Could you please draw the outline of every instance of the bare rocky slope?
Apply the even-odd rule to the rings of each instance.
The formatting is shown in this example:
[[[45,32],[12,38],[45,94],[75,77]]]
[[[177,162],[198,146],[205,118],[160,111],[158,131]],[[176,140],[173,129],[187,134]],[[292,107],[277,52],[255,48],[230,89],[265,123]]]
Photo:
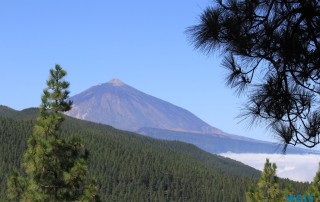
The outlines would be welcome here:
[[[216,128],[211,126],[190,112],[182,108],[157,98],[144,93],[124,83],[118,79],[113,79],[110,82],[94,86],[70,98],[74,102],[73,108],[66,114],[76,118],[112,126],[119,129],[136,132],[148,136],[160,139],[175,140],[194,144],[208,152],[215,153],[215,154],[228,152],[241,153],[282,153],[283,145],[253,139],[235,135],[228,134]],[[302,154],[309,153],[309,150],[289,146],[287,150],[288,153]]]
[[[135,131],[145,127],[158,128],[176,131],[181,131],[199,133],[208,133],[223,134],[223,132],[218,129],[211,126],[200,119],[190,112],[184,109],[157,98],[146,94],[124,83],[118,79],[113,79],[110,82],[94,86],[70,98],[74,102],[72,110],[67,113],[67,115],[77,118],[110,125],[116,128],[131,131]]]

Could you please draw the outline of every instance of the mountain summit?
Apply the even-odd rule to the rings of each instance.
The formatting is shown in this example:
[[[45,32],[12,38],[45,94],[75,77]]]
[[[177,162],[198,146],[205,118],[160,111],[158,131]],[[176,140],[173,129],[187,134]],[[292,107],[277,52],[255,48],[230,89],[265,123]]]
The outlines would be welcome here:
[[[119,79],[115,78],[110,81],[108,83],[115,86],[121,86],[126,85]]]
[[[73,102],[73,108],[67,112],[67,115],[77,118],[99,123],[110,125],[116,128],[130,131],[160,139],[173,140],[177,140],[193,144],[208,152],[217,154],[229,152],[242,153],[282,153],[281,146],[273,143],[253,139],[225,133],[218,129],[211,126],[200,119],[190,112],[184,109],[144,93],[126,84],[118,79],[113,79],[109,82],[94,86],[70,98]],[[288,146],[287,153],[307,153],[310,151]]]
[[[223,134],[223,132],[209,125],[190,112],[184,109],[157,98],[146,94],[128,85],[116,78],[115,78],[110,81],[90,88],[70,98],[73,102],[73,108],[66,114],[70,116],[91,121],[110,125],[122,130],[136,131],[142,128],[154,128],[165,129],[175,131],[185,131],[197,133],[208,133]]]

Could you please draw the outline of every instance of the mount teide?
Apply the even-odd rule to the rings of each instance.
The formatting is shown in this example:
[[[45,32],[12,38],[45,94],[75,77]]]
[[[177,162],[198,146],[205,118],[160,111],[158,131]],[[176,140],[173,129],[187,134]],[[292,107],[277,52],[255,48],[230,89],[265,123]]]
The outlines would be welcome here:
[[[92,87],[70,98],[74,102],[72,110],[67,113],[67,115],[78,118],[109,125],[119,129],[134,131],[147,127],[150,128],[157,128],[178,131],[201,133],[206,133],[223,134],[223,132],[209,125],[188,111],[167,102],[146,94],[124,83],[118,79],[114,79],[109,82]]]
[[[190,112],[184,109],[157,98],[146,94],[124,83],[118,79],[113,79],[110,82],[94,86],[70,98],[73,102],[73,108],[66,114],[76,118],[109,125],[119,129],[137,132],[144,135],[160,139],[177,140],[193,144],[206,151],[217,154],[226,152],[243,153],[282,153],[282,146],[277,144],[229,134],[211,126],[200,119]],[[288,146],[287,153],[307,153],[309,151]]]

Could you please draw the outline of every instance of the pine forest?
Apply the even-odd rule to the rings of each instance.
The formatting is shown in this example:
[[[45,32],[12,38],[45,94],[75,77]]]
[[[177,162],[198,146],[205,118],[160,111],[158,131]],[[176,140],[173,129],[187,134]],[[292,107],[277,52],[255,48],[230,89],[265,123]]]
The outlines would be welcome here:
[[[82,139],[90,153],[89,158],[89,175],[97,181],[101,201],[219,201],[245,201],[245,193],[250,186],[256,184],[260,176],[260,172],[233,160],[204,152],[193,145],[174,141],[165,141],[153,139],[132,133],[118,130],[106,125],[98,124],[67,117],[62,126],[62,136],[68,140],[76,137]],[[18,111],[2,106],[0,110],[0,190],[0,200],[5,201],[6,193],[6,184],[7,178],[16,167],[21,169],[22,156],[26,149],[28,137],[32,132],[39,110],[35,108]],[[307,184],[294,182],[287,180],[280,180],[280,186],[291,184],[295,192],[304,193],[307,188]]]

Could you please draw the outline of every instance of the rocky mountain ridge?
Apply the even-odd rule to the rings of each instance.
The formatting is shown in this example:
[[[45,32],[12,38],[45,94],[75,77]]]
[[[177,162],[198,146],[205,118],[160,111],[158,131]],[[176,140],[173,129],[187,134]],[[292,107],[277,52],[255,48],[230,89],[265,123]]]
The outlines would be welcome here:
[[[92,87],[70,98],[73,102],[73,108],[65,114],[76,118],[112,126],[119,129],[136,132],[148,136],[160,139],[173,140],[177,140],[193,144],[206,151],[215,154],[228,152],[241,153],[282,153],[283,145],[278,144],[226,133],[219,129],[211,126],[187,110],[142,92],[126,84],[118,79],[114,79],[106,83],[100,84]],[[311,151],[289,146],[286,152],[296,154],[305,154]]]
[[[126,84],[118,79],[114,79],[109,82],[94,86],[70,98],[73,102],[73,109],[65,114],[77,118],[110,125],[119,129],[131,131],[136,131],[144,127],[159,128],[176,131],[185,131],[197,133],[213,133],[223,135],[224,133],[220,130],[211,126],[190,112],[182,108],[144,93]]]

